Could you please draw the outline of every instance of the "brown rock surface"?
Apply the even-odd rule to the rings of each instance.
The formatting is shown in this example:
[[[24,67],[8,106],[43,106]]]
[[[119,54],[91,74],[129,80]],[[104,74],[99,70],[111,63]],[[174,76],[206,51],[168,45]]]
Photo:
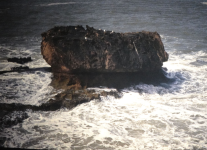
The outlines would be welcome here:
[[[168,55],[165,50],[159,34],[156,32],[145,32],[121,33],[117,33],[110,31],[97,30],[92,27],[86,26],[86,30],[81,26],[69,26],[65,27],[55,27],[51,29],[46,32],[42,33],[42,37],[41,50],[43,57],[46,61],[51,67],[53,72],[66,72],[70,73],[79,72],[146,72],[158,70],[162,67],[163,63],[168,60]]]

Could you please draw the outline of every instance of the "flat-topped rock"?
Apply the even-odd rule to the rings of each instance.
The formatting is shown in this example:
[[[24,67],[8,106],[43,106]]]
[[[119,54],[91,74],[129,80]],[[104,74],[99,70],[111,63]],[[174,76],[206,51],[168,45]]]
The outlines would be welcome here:
[[[46,61],[51,67],[53,72],[66,72],[70,73],[83,72],[148,72],[155,71],[161,69],[163,62],[168,61],[168,55],[164,48],[160,35],[156,32],[145,32],[147,31],[128,33],[118,33],[111,31],[96,30],[92,27],[86,26],[86,30],[81,26],[68,26],[66,27],[55,27],[51,29],[46,32],[42,33],[42,37],[41,50],[43,57]]]

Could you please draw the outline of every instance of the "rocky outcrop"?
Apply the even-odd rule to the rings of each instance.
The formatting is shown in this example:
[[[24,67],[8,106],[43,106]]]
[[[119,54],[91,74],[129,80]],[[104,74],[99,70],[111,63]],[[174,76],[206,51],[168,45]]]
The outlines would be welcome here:
[[[55,27],[51,29],[46,32],[42,33],[42,37],[41,50],[43,57],[46,61],[51,67],[53,72],[66,72],[70,73],[79,72],[146,72],[158,70],[162,67],[163,63],[168,60],[168,55],[165,50],[159,34],[156,32],[145,32],[121,33],[117,33],[110,31],[97,30],[92,27],[86,26],[86,30],[81,26],[69,26],[65,27]]]

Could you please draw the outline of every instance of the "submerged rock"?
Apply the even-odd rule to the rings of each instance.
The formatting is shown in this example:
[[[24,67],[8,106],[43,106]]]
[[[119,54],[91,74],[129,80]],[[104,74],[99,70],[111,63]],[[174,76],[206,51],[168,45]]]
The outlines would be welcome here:
[[[71,73],[78,72],[146,72],[153,71],[161,69],[163,62],[168,61],[168,55],[165,50],[159,34],[156,32],[150,32],[142,31],[144,32],[122,33],[117,33],[110,31],[97,30],[92,27],[86,26],[86,30],[81,26],[69,26],[65,27],[55,27],[51,29],[46,32],[42,33],[42,37],[41,50],[43,57],[46,61],[51,67],[53,72],[67,72]]]
[[[20,58],[14,57],[12,58],[8,58],[7,61],[10,62],[15,62],[21,64],[22,64],[32,61],[31,57]]]
[[[17,124],[23,122],[23,120],[29,117],[26,112],[20,111],[14,111],[5,115],[1,118],[0,119],[0,130],[4,128],[7,128]],[[1,111],[3,110],[0,111],[2,113]]]
[[[21,66],[19,67],[13,67],[12,66],[11,71],[17,71],[24,70],[28,70],[30,68],[27,66]]]

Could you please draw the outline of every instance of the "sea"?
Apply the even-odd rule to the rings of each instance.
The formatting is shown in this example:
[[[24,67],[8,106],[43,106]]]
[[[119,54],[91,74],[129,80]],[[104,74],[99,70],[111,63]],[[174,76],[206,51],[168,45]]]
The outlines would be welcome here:
[[[50,67],[43,58],[41,54],[41,49],[42,33],[56,26],[82,25],[85,29],[86,25],[99,29],[116,32],[137,32],[144,31],[159,32],[166,51],[169,55],[169,60],[163,63],[164,73],[165,77],[171,81],[162,80],[154,84],[154,82],[141,82],[134,84],[128,84],[120,89],[116,89],[116,86],[106,87],[101,86],[89,87],[99,91],[116,91],[122,96],[118,97],[111,95],[102,96],[99,100],[95,99],[89,102],[78,105],[71,109],[62,107],[54,111],[38,110],[27,109],[22,111],[20,110],[15,110],[5,115],[0,115],[2,120],[6,119],[12,122],[15,118],[19,118],[26,113],[27,117],[11,126],[3,127],[1,124],[0,131],[1,147],[8,148],[43,149],[68,149],[75,150],[84,149],[88,150],[99,149],[103,149],[112,150],[116,149],[125,150],[207,150],[207,0],[105,0],[103,1],[92,0],[0,0],[0,71],[9,71],[13,67],[18,67],[22,65],[7,61],[8,58],[17,57],[31,57],[33,61],[24,64],[34,71],[8,72],[0,74],[0,104],[15,104],[39,106],[47,102],[65,89],[63,88],[58,89],[52,85],[54,74],[46,69]]]

